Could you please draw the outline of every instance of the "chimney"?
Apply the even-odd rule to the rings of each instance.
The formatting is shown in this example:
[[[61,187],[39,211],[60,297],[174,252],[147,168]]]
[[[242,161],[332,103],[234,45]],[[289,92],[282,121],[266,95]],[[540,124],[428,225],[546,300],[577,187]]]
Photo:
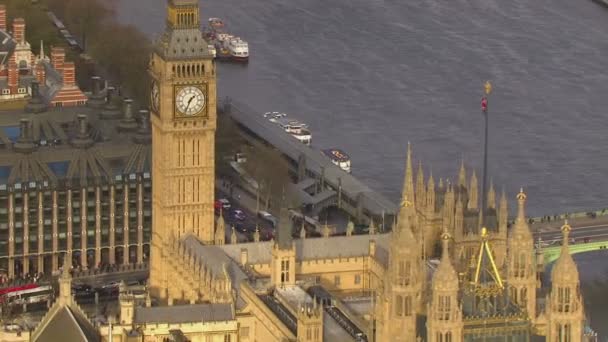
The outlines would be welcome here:
[[[93,145],[94,141],[89,134],[88,119],[87,115],[83,114],[78,114],[76,118],[77,122],[77,129],[78,131],[76,136],[72,139],[71,144],[76,147],[81,148],[87,148]]]
[[[7,30],[6,15],[6,7],[4,4],[0,4],[0,30],[6,31]]]
[[[113,87],[107,87],[106,94],[106,104],[109,105],[113,104],[113,95],[115,88]]]
[[[65,51],[63,48],[59,47],[53,47],[51,53],[51,62],[53,69],[55,69],[58,73],[62,74],[63,72],[64,65],[65,61]]]
[[[98,76],[93,76],[92,79],[92,95],[96,97],[98,97],[100,93],[101,89],[101,78]]]
[[[117,128],[121,131],[134,131],[139,127],[133,115],[132,106],[133,100],[129,99],[124,99],[123,117]]]
[[[88,136],[88,127],[87,116],[84,114],[80,114],[77,116],[78,126],[78,136],[83,138]]]
[[[76,85],[75,78],[75,66],[74,62],[65,62],[63,68],[63,82],[64,86],[68,87],[72,87]]]
[[[23,18],[17,18],[13,20],[13,37],[15,41],[19,44],[21,44],[25,43],[25,30],[26,26],[25,21]]]
[[[18,152],[25,153],[29,153],[33,152],[36,148],[36,146],[33,142],[32,129],[32,121],[26,118],[20,119],[20,135],[17,141],[13,146],[13,149]]]
[[[40,94],[38,81],[32,81],[30,86],[31,88],[31,97],[27,103],[24,108],[26,112],[31,113],[40,113],[46,111],[46,106]]]
[[[10,89],[11,94],[16,94],[17,92],[18,85],[19,79],[19,73],[17,65],[15,60],[15,56],[14,55],[10,58],[8,66],[8,86]]]
[[[36,67],[35,72],[36,80],[37,80],[39,84],[44,85],[46,84],[46,71],[44,65],[41,63],[39,63]]]

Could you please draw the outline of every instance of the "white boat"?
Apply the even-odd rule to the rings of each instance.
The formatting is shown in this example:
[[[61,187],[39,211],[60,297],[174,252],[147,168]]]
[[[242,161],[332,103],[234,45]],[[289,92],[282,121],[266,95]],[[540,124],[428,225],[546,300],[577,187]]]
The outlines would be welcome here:
[[[246,62],[249,58],[249,50],[247,42],[238,37],[233,37],[233,38],[223,42],[226,49],[230,52],[231,58],[236,61]]]
[[[214,45],[213,44],[209,44],[208,47],[209,51],[213,57],[214,58],[218,57],[217,56],[217,51]]]
[[[281,127],[285,132],[291,135],[298,140],[304,144],[308,146],[311,144],[312,138],[312,134],[308,129],[307,125],[296,120],[288,118],[287,114],[278,112],[266,112],[264,115],[265,118]]]
[[[351,174],[351,160],[347,153],[339,149],[326,149],[321,152],[326,156],[336,165],[346,172]]]

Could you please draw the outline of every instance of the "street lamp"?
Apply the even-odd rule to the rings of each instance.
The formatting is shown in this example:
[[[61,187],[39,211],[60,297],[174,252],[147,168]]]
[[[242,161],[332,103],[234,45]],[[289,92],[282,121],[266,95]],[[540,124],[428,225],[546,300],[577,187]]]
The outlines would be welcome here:
[[[487,186],[487,176],[488,154],[488,100],[489,96],[492,91],[492,86],[490,82],[486,81],[484,85],[484,95],[481,101],[481,108],[485,123],[484,138],[483,166],[482,185],[482,191],[480,213],[479,219],[479,223],[480,227],[485,227],[485,216],[484,218],[485,211],[487,192],[486,188]]]

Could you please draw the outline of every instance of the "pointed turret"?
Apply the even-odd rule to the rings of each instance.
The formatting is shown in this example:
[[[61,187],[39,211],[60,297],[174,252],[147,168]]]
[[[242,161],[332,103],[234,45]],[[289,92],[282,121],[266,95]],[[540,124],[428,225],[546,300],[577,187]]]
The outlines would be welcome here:
[[[438,188],[439,190],[443,190],[444,189],[444,185],[443,180],[442,178],[439,179]]]
[[[531,318],[535,319],[536,307],[537,267],[535,258],[533,238],[528,226],[525,216],[525,209],[526,195],[521,188],[517,196],[518,206],[517,218],[514,227],[511,229],[509,239],[507,239],[508,249],[507,267],[509,284],[514,291],[511,299],[528,312]],[[502,212],[506,212],[506,198],[501,200],[501,204],[499,220],[499,227],[505,226],[506,231],[506,218],[503,223]]]
[[[434,290],[444,290],[448,288],[458,291],[458,276],[456,271],[452,264],[451,259],[449,253],[449,243],[451,239],[450,234],[446,231],[444,231],[441,237],[442,243],[442,255],[440,263],[433,277],[432,285]]]
[[[256,228],[254,234],[254,242],[259,242],[260,240],[260,233],[259,226],[256,225]]]
[[[402,198],[407,198],[413,201],[415,197],[414,188],[413,176],[412,163],[412,155],[411,144],[408,142],[407,158],[406,163],[405,177],[404,182],[402,194]]]
[[[331,230],[329,226],[328,227],[327,222],[323,227],[323,237],[328,238],[329,238],[331,234]]]
[[[455,234],[456,241],[461,241],[464,236],[464,206],[461,199],[461,196],[458,196],[458,198],[456,202],[455,213],[454,236]]]
[[[464,158],[463,160],[462,158],[459,172],[459,176],[458,185],[460,187],[467,188],[466,176],[466,172],[464,162]]]
[[[499,234],[506,236],[508,221],[508,214],[507,201],[505,192],[503,187],[499,204],[498,219]]]
[[[71,286],[72,282],[72,277],[70,273],[72,266],[72,259],[70,253],[65,253],[64,258],[61,275],[59,279],[59,301],[64,304],[70,304],[72,300]]]
[[[435,188],[434,179],[431,170],[428,181],[427,185],[426,206],[428,211],[434,212],[435,210],[435,198],[436,200]]]
[[[352,236],[354,232],[354,223],[349,218],[349,221],[347,225],[346,232],[346,236]]]
[[[237,244],[238,242],[238,240],[235,227],[233,226],[232,225],[231,232],[231,236],[230,243],[233,244]]]
[[[468,209],[473,210],[478,208],[478,183],[476,175],[475,170],[473,170],[470,182],[469,193]]]
[[[457,273],[452,264],[450,259],[449,244],[451,238],[448,232],[444,231],[441,237],[443,247],[441,260],[433,277],[431,301],[428,305],[427,330],[427,336],[438,337],[432,341],[441,341],[462,342],[463,331],[462,314],[461,307],[458,300],[459,285],[459,281]]]
[[[416,207],[420,209],[424,208],[426,203],[426,190],[424,180],[424,174],[421,162],[419,162],[417,174],[416,187],[416,195],[415,199]]]
[[[216,225],[216,229],[214,238],[216,246],[217,245],[223,245],[225,241],[225,237],[226,231],[225,223],[223,215],[223,210],[220,210],[220,214],[217,220]]]
[[[490,184],[490,188],[488,192],[488,199],[487,208],[496,208],[496,194],[494,188],[493,182],[491,180]]]
[[[370,222],[368,229],[370,235],[373,235],[377,233],[375,224],[372,217],[371,217]]]
[[[552,284],[559,284],[561,285],[566,284],[579,285],[579,274],[578,269],[569,251],[569,244],[570,240],[569,236],[571,229],[571,227],[566,220],[564,224],[561,228],[563,236],[562,241],[562,245],[560,255],[553,268],[551,276]]]
[[[305,225],[303,220],[300,231],[300,237],[301,239],[305,239],[306,237],[306,230]]]
[[[518,205],[518,209],[517,216],[513,229],[511,231],[511,239],[516,239],[533,241],[533,238],[529,228],[528,222],[526,218],[525,209],[525,205],[527,197],[522,188],[521,189],[517,196]]]
[[[583,331],[583,325],[585,316],[582,299],[580,292],[580,286],[579,273],[576,265],[569,251],[569,235],[571,228],[567,221],[562,227],[563,241],[560,255],[553,268],[551,276],[551,291],[549,303],[547,307],[548,329],[547,340],[554,341],[580,341]]]

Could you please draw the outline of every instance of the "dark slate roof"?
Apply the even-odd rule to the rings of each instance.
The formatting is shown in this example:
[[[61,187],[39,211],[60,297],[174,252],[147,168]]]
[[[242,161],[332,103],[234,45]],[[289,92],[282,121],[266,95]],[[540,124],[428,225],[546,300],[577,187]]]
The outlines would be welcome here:
[[[94,327],[83,317],[71,310],[69,307],[65,306],[57,311],[48,323],[35,341],[36,342],[55,342],[60,341],[81,342],[86,342],[101,341]]]
[[[166,324],[187,323],[213,321],[227,321],[234,320],[235,318],[230,304],[196,304],[194,305],[185,305],[154,307],[137,307],[135,311],[135,316],[134,321],[139,324],[148,323],[161,323]]]
[[[138,131],[119,131],[120,117],[113,119],[102,119],[99,114],[103,109],[96,109],[88,107],[75,107],[57,108],[53,107],[41,113],[27,113],[23,111],[0,111],[0,185],[5,184],[10,185],[31,182],[41,183],[46,182],[51,186],[58,184],[78,185],[113,182],[127,175],[135,173],[150,173],[151,148],[149,142],[139,144],[146,139],[139,139],[142,133]],[[36,145],[34,151],[27,153],[18,152],[14,147],[20,135],[20,121],[23,117],[31,120],[31,138]],[[90,141],[85,144],[78,143],[79,132],[77,118],[80,113],[87,117],[88,134]],[[139,111],[135,116],[140,122]]]

